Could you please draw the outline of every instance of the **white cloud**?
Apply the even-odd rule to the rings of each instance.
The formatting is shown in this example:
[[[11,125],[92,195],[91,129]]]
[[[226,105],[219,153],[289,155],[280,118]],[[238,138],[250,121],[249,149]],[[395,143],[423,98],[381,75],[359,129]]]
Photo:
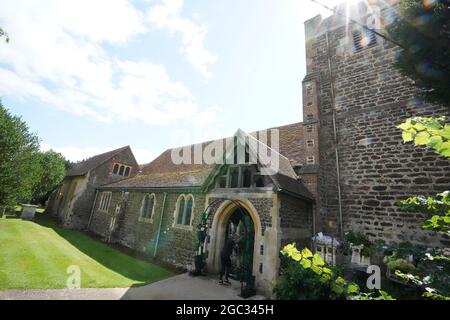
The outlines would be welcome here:
[[[91,1],[85,0],[61,1],[57,0],[35,1],[18,0],[12,1],[0,0],[0,24],[11,36],[11,42],[2,46],[0,53],[0,94],[27,99],[38,99],[44,103],[79,116],[89,116],[101,121],[125,120],[136,121],[143,121],[150,124],[164,125],[183,118],[192,118],[203,113],[189,90],[184,84],[172,80],[163,66],[146,62],[139,62],[110,57],[103,44],[124,45],[133,37],[147,31],[146,22],[142,13],[125,0],[101,0]]]
[[[207,31],[205,26],[200,25],[193,21],[180,16],[180,12],[183,4],[183,0],[163,0],[162,4],[152,7],[148,12],[148,21],[158,28],[165,29],[172,33],[181,33],[183,45],[181,51],[187,60],[204,76],[208,78],[212,78],[212,74],[208,71],[208,66],[215,63],[217,59],[217,57],[210,53],[204,46],[204,39]]]
[[[62,154],[65,158],[73,162],[75,162],[83,160],[102,153],[117,149],[124,146],[114,146],[104,147],[88,146],[84,147],[70,146],[53,146],[46,143],[41,143],[41,150],[46,151],[51,149]],[[132,151],[136,159],[139,164],[143,164],[148,163],[155,159],[158,155],[158,154],[143,148],[136,148],[131,146]]]

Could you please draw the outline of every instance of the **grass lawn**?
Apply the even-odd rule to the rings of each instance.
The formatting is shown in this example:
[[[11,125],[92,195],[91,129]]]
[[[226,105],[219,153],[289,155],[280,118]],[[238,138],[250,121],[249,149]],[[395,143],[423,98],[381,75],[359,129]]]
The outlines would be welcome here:
[[[14,218],[0,218],[0,289],[25,288],[65,288],[68,275],[67,268],[72,265],[80,266],[81,273],[81,288],[102,288],[123,287],[151,283],[172,276],[173,273],[153,264],[129,256],[87,236],[81,232],[59,228],[50,222],[46,221],[41,224]]]

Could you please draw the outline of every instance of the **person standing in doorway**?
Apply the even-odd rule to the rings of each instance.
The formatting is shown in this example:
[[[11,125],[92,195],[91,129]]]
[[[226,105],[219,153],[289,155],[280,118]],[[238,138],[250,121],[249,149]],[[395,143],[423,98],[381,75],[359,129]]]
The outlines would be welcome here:
[[[233,237],[227,237],[227,238],[223,247],[220,255],[221,259],[221,268],[219,280],[219,284],[226,284],[228,285],[232,283],[228,279],[231,267],[231,256],[233,252],[235,245],[235,241],[231,238]],[[225,280],[223,280],[223,277],[225,277]]]

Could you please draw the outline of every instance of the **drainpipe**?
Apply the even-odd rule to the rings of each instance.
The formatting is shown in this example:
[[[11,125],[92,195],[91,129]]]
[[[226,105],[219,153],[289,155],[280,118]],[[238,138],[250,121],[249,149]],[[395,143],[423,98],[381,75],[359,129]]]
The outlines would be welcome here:
[[[330,43],[329,36],[329,31],[326,32],[326,37],[328,56],[328,65],[330,77],[331,100],[332,116],[333,130],[335,149],[335,158],[336,170],[338,198],[339,214],[339,227],[340,235],[341,239],[344,239],[343,221],[342,204],[341,188],[340,173],[339,163],[338,142],[337,132],[336,117],[335,95],[333,74],[332,67],[332,59]]]
[[[160,236],[164,214],[166,198],[167,197],[167,193],[165,191],[164,195],[161,212],[159,224],[157,235],[154,252],[153,257],[156,257],[158,247],[159,243]]]
[[[98,194],[98,190],[96,190],[95,193],[94,201],[91,209],[90,216],[87,227],[86,226],[86,231],[89,231],[90,226],[93,218],[94,212],[95,207]]]
[[[316,225],[315,227],[316,221],[315,215],[316,213],[316,205],[314,202],[311,206],[312,222],[312,237],[311,250],[314,252],[316,252],[316,239],[315,241],[316,233]]]

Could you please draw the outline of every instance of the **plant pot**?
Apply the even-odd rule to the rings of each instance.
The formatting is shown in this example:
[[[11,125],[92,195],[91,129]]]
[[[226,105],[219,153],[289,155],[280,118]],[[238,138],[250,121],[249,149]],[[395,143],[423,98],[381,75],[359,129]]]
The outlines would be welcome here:
[[[362,245],[358,245],[360,246],[352,246],[352,250],[351,263],[360,266],[369,266],[370,264],[370,257],[363,256],[361,253],[362,250],[364,246]]]

